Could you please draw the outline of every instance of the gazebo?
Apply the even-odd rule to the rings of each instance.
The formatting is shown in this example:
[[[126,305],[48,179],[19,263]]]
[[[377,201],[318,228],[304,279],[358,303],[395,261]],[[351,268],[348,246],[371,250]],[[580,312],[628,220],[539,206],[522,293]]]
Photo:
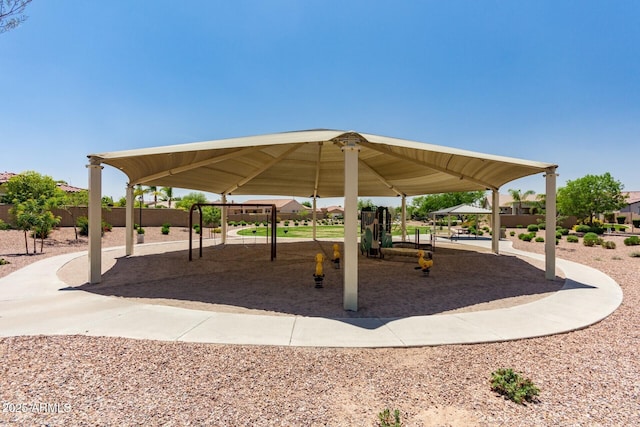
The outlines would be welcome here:
[[[190,189],[220,194],[224,204],[229,195],[280,195],[312,198],[315,214],[317,197],[344,197],[343,305],[345,310],[358,311],[358,270],[357,197],[382,197],[397,196],[401,198],[403,231],[406,220],[406,197],[436,193],[483,190],[492,192],[492,215],[494,227],[499,228],[498,194],[501,186],[516,179],[540,173],[545,173],[547,198],[546,278],[555,278],[555,221],[556,165],[552,164],[480,153],[425,143],[352,131],[320,129],[279,133],[95,154],[89,155],[89,283],[96,283],[101,281],[101,171],[104,164],[117,168],[127,175],[127,212],[126,255],[133,254],[133,188],[138,184]],[[497,253],[499,233],[493,234],[492,250]],[[226,212],[223,208],[223,236],[226,235]]]

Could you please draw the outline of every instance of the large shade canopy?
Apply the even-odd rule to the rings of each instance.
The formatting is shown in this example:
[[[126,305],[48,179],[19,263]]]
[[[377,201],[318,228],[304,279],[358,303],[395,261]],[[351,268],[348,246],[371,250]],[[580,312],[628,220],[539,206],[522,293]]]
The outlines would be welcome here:
[[[491,214],[492,210],[470,205],[464,204],[454,206],[436,211],[430,213],[433,215],[470,215],[487,214]]]
[[[202,142],[89,155],[89,223],[89,267],[90,283],[99,283],[101,267],[100,245],[101,219],[100,200],[102,163],[119,169],[128,176],[127,205],[128,213],[126,253],[131,255],[133,248],[133,185],[160,186],[198,190],[221,194],[224,201],[228,195],[279,195],[309,197],[344,197],[345,225],[344,229],[343,296],[345,310],[358,310],[357,226],[357,197],[402,196],[403,208],[406,197],[425,194],[482,190],[491,190],[497,200],[498,190],[503,184],[519,178],[547,171],[547,186],[549,194],[555,194],[555,171],[556,165],[479,153],[412,141],[350,131],[328,130],[308,130]],[[555,274],[555,264],[551,261],[554,247],[550,246],[547,252],[547,276]],[[555,211],[555,197],[548,197],[549,211]],[[550,231],[555,218],[548,215],[547,224]],[[497,253],[498,243],[495,238],[493,244]],[[223,212],[223,231],[226,223]]]
[[[191,189],[227,195],[281,195],[303,197],[340,197],[344,195],[345,175],[343,147],[349,143],[358,145],[358,196],[365,197],[411,196],[436,193],[481,190],[495,190],[506,183],[519,178],[543,172],[554,164],[497,156],[407,140],[349,131],[331,130],[308,130],[244,137],[88,155],[93,164],[108,164],[127,174],[131,185],[139,184]]]

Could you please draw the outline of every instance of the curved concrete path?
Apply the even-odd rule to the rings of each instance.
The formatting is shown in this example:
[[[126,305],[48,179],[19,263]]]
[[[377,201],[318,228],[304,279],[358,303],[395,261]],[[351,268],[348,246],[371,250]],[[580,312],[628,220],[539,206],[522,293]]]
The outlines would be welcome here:
[[[276,316],[221,313],[139,303],[122,298],[97,295],[69,288],[57,277],[57,270],[71,260],[85,255],[87,251],[57,256],[40,261],[0,279],[0,336],[37,335],[69,335],[112,336],[142,339],[231,344],[338,347],[399,347],[490,342],[520,339],[557,334],[587,327],[609,316],[622,303],[622,291],[616,282],[603,273],[590,267],[557,258],[557,266],[565,273],[566,283],[560,291],[534,302],[508,308],[476,312],[397,318],[367,318],[343,319],[299,316]],[[544,256],[513,250],[508,241],[502,241],[500,251],[540,259]],[[488,247],[489,241],[469,241],[461,244],[473,244]]]

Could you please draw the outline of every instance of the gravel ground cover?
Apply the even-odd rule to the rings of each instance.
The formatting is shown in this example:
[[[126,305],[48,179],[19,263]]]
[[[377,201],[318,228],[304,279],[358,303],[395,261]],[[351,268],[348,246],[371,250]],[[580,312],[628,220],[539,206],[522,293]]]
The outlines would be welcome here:
[[[640,248],[623,246],[623,236],[611,236],[618,248],[611,250],[568,243],[563,239],[558,246],[557,256],[594,267],[611,276],[623,288],[624,300],[619,309],[601,322],[583,330],[548,337],[501,343],[394,349],[335,349],[210,345],[77,336],[37,337],[16,337],[0,339],[0,403],[0,425],[329,425],[334,426],[377,425],[377,415],[386,408],[399,409],[405,426],[511,425],[612,426],[640,425],[640,363],[636,355],[640,345],[639,313],[640,291],[640,259],[629,256]],[[86,249],[86,239],[75,241],[71,230],[57,230],[41,255],[24,255],[24,239],[19,231],[0,231],[0,256],[12,264],[0,266],[0,277],[43,257]],[[501,367],[512,368],[530,379],[541,389],[538,402],[521,406],[496,395],[489,388],[490,373]],[[147,228],[146,242],[186,238],[186,231],[172,228],[172,236],[162,236],[159,230]],[[515,248],[542,253],[544,243],[514,241]],[[106,234],[104,246],[124,244],[121,229]]]

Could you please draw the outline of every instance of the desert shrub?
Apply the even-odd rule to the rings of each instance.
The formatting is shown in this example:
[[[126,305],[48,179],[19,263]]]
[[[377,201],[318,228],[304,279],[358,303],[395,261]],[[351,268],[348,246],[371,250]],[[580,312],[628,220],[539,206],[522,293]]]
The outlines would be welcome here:
[[[518,239],[523,240],[524,236],[528,235],[526,234],[528,233],[519,233],[518,235]]]
[[[515,228],[524,228],[524,226],[519,224],[515,226],[517,227]]]
[[[589,232],[584,235],[583,240],[583,245],[591,247],[596,245],[601,244],[602,240],[597,234],[592,232]]]
[[[6,265],[11,263],[3,258],[0,258],[0,265]]]
[[[379,421],[378,425],[381,427],[402,427],[400,416],[400,410],[396,409],[392,412],[388,408],[378,414],[378,421]]]
[[[629,254],[630,257],[633,257],[640,258],[640,252],[638,251],[634,251]]]
[[[543,242],[545,241],[543,237],[539,236],[540,237],[536,237],[535,240],[537,242]]]
[[[580,224],[575,226],[574,225],[574,230],[579,233],[587,233],[591,231],[591,227],[588,225],[584,224]]]
[[[640,238],[637,236],[631,236],[629,237],[624,239],[623,243],[624,241],[625,246],[631,246],[640,245]]]
[[[579,238],[577,236],[573,235],[568,235],[566,240],[570,243],[577,243],[579,242]]]
[[[511,235],[509,236],[513,236],[511,237],[515,236],[515,231],[511,230],[509,234]]]
[[[137,232],[137,234],[141,235],[145,234],[145,232],[144,228],[140,227],[138,227]]]
[[[284,221],[284,225],[285,227],[289,226],[290,222],[291,221],[286,220]]]
[[[530,233],[526,233],[528,234],[524,234],[522,238],[523,241],[530,242],[534,237],[534,235]]]
[[[102,231],[104,232],[108,232],[112,231],[112,224],[107,223],[106,221],[102,220]]]
[[[546,228],[546,223],[544,222],[540,222],[538,225],[539,230],[545,230]]]
[[[532,232],[537,232],[539,229],[538,225],[532,224],[531,224],[527,226],[527,231]]]
[[[523,404],[524,401],[532,402],[539,393],[539,389],[535,386],[531,380],[523,377],[511,369],[499,369],[492,373],[492,377],[490,382],[492,391],[496,392],[519,404]]]
[[[603,241],[602,243],[602,247],[608,249],[616,249],[616,245],[615,242],[611,241]]]
[[[556,239],[562,239],[562,233],[560,231],[556,231],[555,235]]]
[[[200,226],[199,224],[195,224],[194,223],[193,228],[196,234],[200,234]]]
[[[564,236],[568,235],[569,233],[569,229],[565,228],[559,228],[558,231]]]
[[[79,216],[76,220],[76,225],[79,229],[78,231],[79,235],[84,236],[88,236],[89,232],[89,221],[87,217],[85,216]]]
[[[170,224],[168,223],[163,223],[161,229],[161,233],[164,235],[168,235],[170,231]]]
[[[7,223],[0,219],[0,230],[7,230],[11,229],[11,228],[10,224]]]
[[[640,219],[633,219],[632,222],[633,226],[636,228],[640,228]]]

